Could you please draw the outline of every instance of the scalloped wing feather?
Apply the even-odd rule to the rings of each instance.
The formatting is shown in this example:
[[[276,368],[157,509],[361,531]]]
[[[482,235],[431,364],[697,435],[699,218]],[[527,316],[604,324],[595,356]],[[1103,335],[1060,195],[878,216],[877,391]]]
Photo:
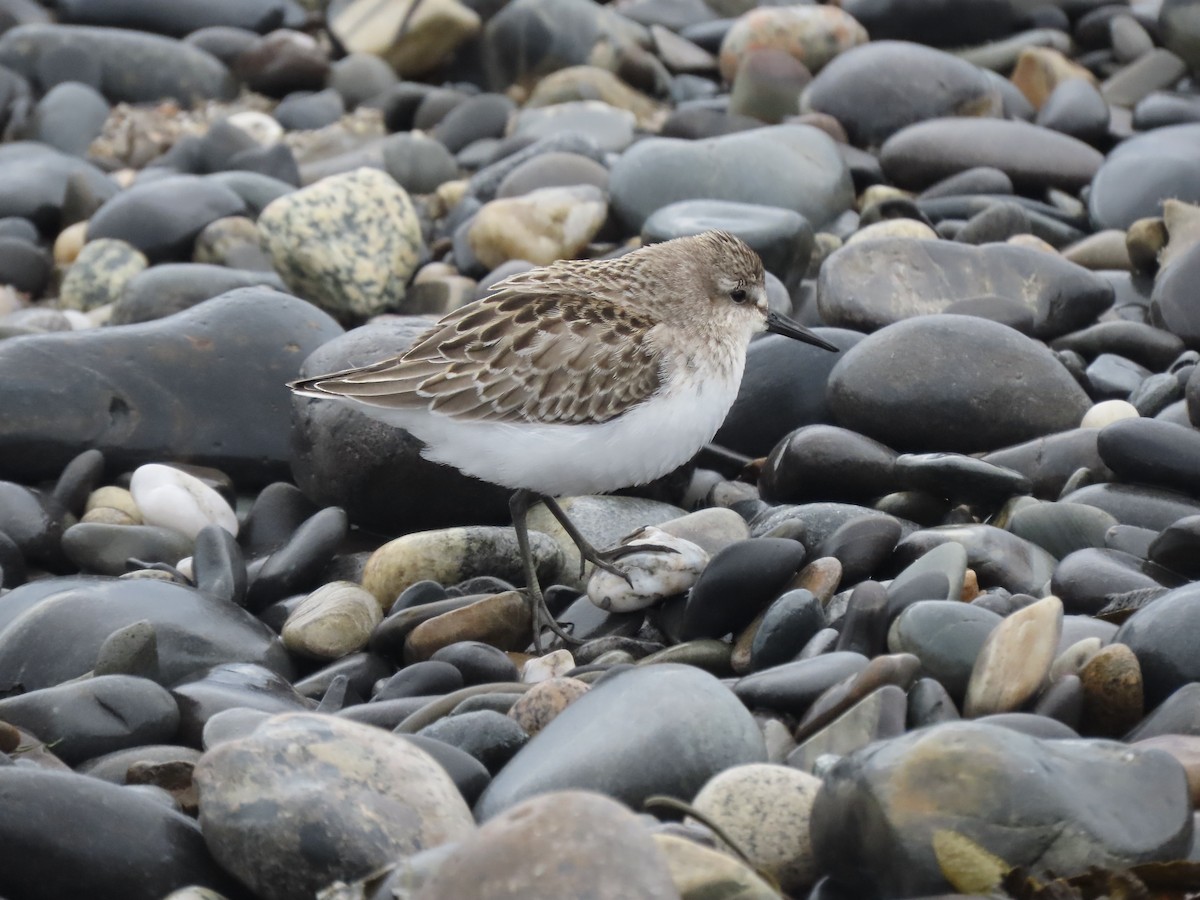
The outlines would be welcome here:
[[[460,420],[560,424],[609,421],[652,396],[662,386],[661,356],[650,335],[656,322],[611,303],[558,293],[521,292],[506,287],[501,293],[448,314],[403,355],[361,368],[305,381],[296,386],[311,395],[347,397],[387,409],[423,409]]]

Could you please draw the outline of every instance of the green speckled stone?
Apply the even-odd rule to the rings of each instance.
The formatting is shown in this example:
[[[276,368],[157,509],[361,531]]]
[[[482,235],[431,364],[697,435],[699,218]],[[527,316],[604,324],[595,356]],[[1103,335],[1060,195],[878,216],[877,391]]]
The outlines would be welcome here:
[[[264,209],[258,221],[264,247],[285,283],[295,292],[341,320],[369,317],[394,307],[405,297],[406,285],[418,265],[422,241],[418,217],[406,191],[382,171],[362,167],[354,172],[331,176],[275,200]]]
[[[112,303],[119,299],[129,281],[149,265],[146,256],[130,244],[120,239],[102,238],[86,244],[64,275],[59,298],[61,307],[86,311]]]

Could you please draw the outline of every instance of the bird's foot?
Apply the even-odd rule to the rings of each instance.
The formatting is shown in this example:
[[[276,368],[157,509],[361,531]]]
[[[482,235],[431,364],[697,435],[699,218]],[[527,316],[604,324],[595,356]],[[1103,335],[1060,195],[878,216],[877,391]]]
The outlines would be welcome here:
[[[583,576],[587,562],[591,562],[594,566],[622,578],[632,587],[632,582],[628,573],[615,562],[622,558],[639,552],[661,552],[678,553],[677,549],[666,545],[647,543],[622,544],[600,552],[590,544],[579,547],[581,559],[579,576]]]
[[[542,643],[542,633],[544,628],[550,630],[553,634],[567,645],[576,646],[581,645],[583,641],[574,637],[556,621],[546,605],[544,597],[540,589],[534,590],[527,589],[525,592],[530,605],[533,641],[532,642],[536,654],[540,656],[544,651]]]

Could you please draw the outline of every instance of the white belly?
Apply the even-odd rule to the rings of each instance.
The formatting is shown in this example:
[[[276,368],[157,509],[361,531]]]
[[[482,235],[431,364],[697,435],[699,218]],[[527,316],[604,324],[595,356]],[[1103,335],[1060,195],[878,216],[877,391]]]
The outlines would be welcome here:
[[[693,377],[675,382],[672,388],[618,418],[599,424],[571,425],[516,424],[462,421],[427,412],[386,410],[355,403],[355,408],[390,424],[405,428],[426,444],[424,457],[453,466],[468,474],[512,489],[523,488],[548,495],[571,495],[604,492],[651,481],[686,463],[718,430],[735,399],[742,374],[740,367],[722,377]]]

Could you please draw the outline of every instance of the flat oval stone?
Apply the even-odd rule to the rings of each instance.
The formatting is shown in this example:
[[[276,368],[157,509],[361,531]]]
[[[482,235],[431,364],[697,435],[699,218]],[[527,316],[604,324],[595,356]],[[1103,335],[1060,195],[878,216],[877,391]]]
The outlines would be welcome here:
[[[421,729],[418,733],[423,736],[436,739],[459,749],[479,761],[492,774],[499,772],[529,742],[530,736],[514,719],[503,712],[487,709],[467,709],[443,718]]]
[[[163,263],[138,272],[122,284],[122,289],[110,298],[113,304],[111,324],[128,324],[158,319],[184,310],[231,290],[244,287],[267,286],[283,291],[284,284],[275,273],[232,269],[222,265],[194,263]],[[86,244],[81,257],[98,244],[108,243],[107,239]]]
[[[1106,280],[1053,254],[1011,244],[994,244],[977,247],[946,241],[914,241],[903,239],[885,239],[848,244],[831,254],[821,267],[818,283],[818,307],[826,324],[870,332],[915,316],[947,311],[948,307],[970,298],[995,295],[1018,303],[1033,315],[1033,336],[1048,340],[1092,323],[1097,315],[1112,304],[1114,290]]]
[[[75,218],[63,222],[68,184],[74,185],[73,192],[84,192],[90,199],[89,212],[119,192],[117,183],[90,163],[40,143],[29,141],[17,141],[0,146],[0,160],[12,185],[0,200],[0,216],[26,218],[47,233],[56,232]],[[18,29],[11,29],[4,34],[5,38]]]
[[[487,574],[512,581],[523,581],[523,571],[514,530],[509,527],[474,526],[410,534],[395,539],[379,547],[366,562],[361,583],[378,601],[382,609],[387,610],[404,590],[417,582],[428,579],[446,584],[453,584],[478,575]],[[533,530],[530,535],[530,546],[541,580],[551,581],[561,568],[561,554],[552,539]]]
[[[692,667],[664,664],[626,671],[597,685],[563,711],[498,773],[475,807],[478,818],[485,821],[533,795],[568,788],[597,790],[637,808],[651,793],[690,796],[711,776],[733,765],[763,761],[767,757],[762,735],[746,708],[713,677]]]
[[[1144,681],[1147,707],[1156,706],[1185,684],[1200,680],[1196,655],[1187,649],[1193,646],[1196,609],[1200,607],[1200,593],[1193,584],[1175,589],[1152,601],[1128,619],[1113,639],[1127,645],[1137,657]]]
[[[108,524],[97,522],[82,522],[71,526],[62,535],[62,547],[68,558],[83,572],[115,576],[123,574],[131,569],[130,559],[136,559],[147,563],[162,562],[173,566],[192,553],[194,542],[173,529],[157,526]]]
[[[1101,483],[1084,486],[1063,496],[1064,501],[1089,505],[1105,510],[1114,516],[1120,524],[1140,527],[1160,531],[1184,516],[1200,514],[1200,501],[1188,495],[1162,488],[1124,483]]]
[[[157,682],[170,685],[200,669],[227,662],[254,662],[290,678],[293,665],[273,632],[243,609],[185,586],[157,580],[117,580],[85,575],[37,581],[8,592],[0,603],[0,684],[22,683],[28,691],[51,686],[79,677],[92,669],[103,642],[116,630],[146,620],[156,635],[158,663]]]
[[[236,896],[240,886],[213,862],[194,820],[146,794],[91,776],[43,770],[35,766],[0,766],[0,799],[6,814],[0,818],[0,841],[11,851],[0,875],[0,891],[8,897],[67,896],[86,894],[99,898],[128,898],[132,900],[159,900],[174,890],[192,886],[210,891],[213,896]],[[120,866],[111,865],[114,856],[124,861]]]
[[[979,68],[952,55],[917,43],[876,39],[871,42],[842,52],[824,67],[805,91],[801,104],[807,109],[832,115],[842,124],[854,146],[878,147],[895,132],[917,122],[949,115],[976,114],[997,114],[1000,109],[1000,93]],[[890,73],[887,79],[877,78],[880,70]],[[922,84],[922,90],[909,89]]]
[[[1091,221],[1099,228],[1127,228],[1139,219],[1162,215],[1162,199],[1169,197],[1190,203],[1200,202],[1200,167],[1196,162],[1196,151],[1200,144],[1200,124],[1183,124],[1154,130],[1122,142],[1110,152],[1095,175],[1088,196],[1088,208]]]
[[[805,554],[805,547],[798,542],[779,538],[753,538],[729,546],[714,556],[689,593],[680,627],[684,640],[706,637],[719,638],[744,626],[777,595],[801,567]]]
[[[638,142],[622,154],[611,169],[610,189],[614,211],[632,230],[639,230],[651,213],[674,202],[701,198],[763,204],[796,211],[816,226],[826,223],[851,205],[852,193],[851,177],[832,140],[817,128],[801,125],[780,125],[696,141],[653,137]]]
[[[1097,150],[1074,138],[1018,120],[975,118],[940,118],[911,125],[892,135],[882,147],[880,158],[886,174],[898,187],[921,189],[959,171],[978,166],[995,167],[1009,175],[1017,188],[1035,191],[1051,188],[1074,191],[1090,183],[1106,159]]]
[[[53,746],[53,753],[71,765],[108,753],[144,744],[166,742],[174,738],[180,719],[179,711],[168,691],[148,679],[122,675],[103,675],[88,679],[35,690],[0,700],[0,719],[36,734],[43,742]]]
[[[342,581],[328,583],[312,593],[289,615],[281,633],[282,642],[288,649],[301,655],[321,659],[336,659],[365,648],[372,629],[382,620],[382,612],[374,596],[356,584]]]
[[[560,790],[529,799],[495,816],[454,848],[413,896],[415,900],[470,896],[483,882],[495,886],[488,891],[497,900],[518,900],[535,896],[575,896],[587,891],[598,900],[616,900],[634,896],[648,900],[670,900],[679,896],[665,858],[642,823],[625,807],[611,799],[578,790]],[[557,861],[551,870],[542,871],[537,861],[540,849],[552,840]],[[611,861],[621,859],[621,865],[614,870]]]
[[[831,416],[823,386],[840,356],[783,336],[767,334],[751,342],[737,399],[714,439],[714,443],[752,457],[768,455],[774,445],[794,430],[807,425],[830,422]],[[816,332],[844,352],[863,338],[861,334],[847,330],[817,328]],[[812,390],[796,391],[796,384],[813,385]]]
[[[240,482],[264,482],[285,473],[290,456],[290,402],[279,385],[297,374],[302,357],[341,331],[334,321],[309,303],[269,289],[249,288],[228,293],[168,319],[124,327],[38,335],[3,342],[0,352],[0,382],[22,388],[0,394],[0,474],[29,481],[54,478],[84,445],[99,449],[114,469],[131,468],[146,462],[185,458],[195,464],[215,466]],[[60,391],[65,378],[76,386],[68,396]]]
[[[869,660],[857,652],[832,651],[809,658],[803,658],[766,669],[741,678],[733,686],[734,694],[749,708],[765,708],[799,715],[806,711],[817,698],[832,686],[856,675],[866,668]]]
[[[906,704],[904,689],[894,684],[889,684],[872,691],[843,710],[829,723],[809,734],[797,734],[803,740],[787,757],[787,765],[806,772],[812,772],[822,757],[847,755],[873,742],[895,737],[903,733],[905,725]]]
[[[179,708],[179,740],[194,746],[212,747],[216,741],[209,741],[210,734],[209,723],[216,717],[232,710],[261,714],[243,732],[248,734],[259,723],[274,713],[310,710],[314,704],[297,693],[285,679],[262,666],[243,663],[226,663],[197,672],[172,687],[171,693]]]
[[[973,717],[1017,710],[1041,688],[1047,677],[1054,658],[1062,626],[1063,604],[1057,597],[1048,597],[1008,615],[987,635],[973,667],[964,700],[963,711],[966,716]]]
[[[872,745],[838,762],[826,775],[812,813],[813,850],[820,868],[859,891],[887,890],[912,896],[938,894],[951,890],[937,862],[934,847],[938,830],[965,833],[985,851],[1040,874],[1074,872],[1091,863],[1118,867],[1179,858],[1190,841],[1191,816],[1183,767],[1165,754],[1141,752],[1116,742],[1039,740],[1009,729],[978,723],[946,723]],[[882,844],[860,839],[863,833],[887,835]],[[1162,797],[1163,803],[1145,804],[1146,796]],[[1046,842],[1046,827],[1053,828],[1057,839]]]
[[[202,229],[219,218],[243,213],[245,207],[242,198],[219,182],[190,175],[178,175],[140,182],[116,195],[97,210],[88,225],[88,240],[108,238],[123,240],[141,251],[153,263],[170,259],[178,260],[190,257],[195,239]]]
[[[415,745],[376,728],[328,716],[297,712],[271,718],[247,737],[222,743],[206,753],[195,767],[195,779],[200,793],[201,825],[207,845],[221,865],[258,894],[280,898],[310,896],[334,880],[359,878],[399,856],[467,837],[474,828],[470,812],[445,770]],[[297,827],[282,830],[275,827],[278,817],[286,817]],[[264,818],[263,808],[275,811]]]
[[[97,84],[102,85],[110,102],[157,103],[165,97],[171,97],[186,105],[209,99],[230,99],[236,91],[235,83],[228,70],[213,56],[195,47],[166,37],[122,29],[70,25],[28,24],[9,29],[0,39],[0,65],[13,70],[32,82],[38,82],[44,58],[82,58],[98,68]]]
[[[908,605],[893,622],[888,637],[888,650],[894,653],[904,652],[913,654],[921,661],[922,671],[939,682],[956,702],[961,703],[966,693],[972,670],[987,637],[1003,619],[995,613],[974,605],[948,600],[925,600]]]
[[[1117,520],[1110,513],[1082,504],[1059,502],[1055,503],[1040,503],[1022,507],[1013,514],[1008,524],[1008,530],[1020,537],[1033,542],[1061,560],[1076,550],[1088,548],[1100,548],[1105,546],[1105,537],[1109,529],[1117,525]]]
[[[829,377],[829,400],[838,423],[894,447],[915,450],[952,450],[964,453],[989,450],[1074,427],[1089,404],[1087,395],[1044,346],[1002,325],[965,316],[942,315],[913,318],[885,327],[846,352]],[[996,373],[1022,371],[1020,382]]]
[[[762,257],[764,268],[789,286],[797,284],[807,267],[813,246],[812,227],[804,216],[793,210],[759,204],[700,199],[683,201],[662,207],[647,218],[642,227],[642,243],[653,243],[696,234],[715,229],[729,231],[750,245]]]
[[[750,649],[750,670],[760,671],[788,662],[793,659],[815,634],[827,625],[826,617],[821,603],[812,592],[804,589],[796,589],[783,594],[764,611],[761,621],[754,633]]]
[[[960,47],[986,43],[1009,36],[1017,26],[1018,8],[1006,0],[968,0],[965,6],[954,0],[846,0],[844,9],[865,26],[874,41],[897,40],[917,41],[937,47]]]
[[[800,503],[813,500],[872,501],[896,488],[894,467],[897,454],[886,445],[854,431],[830,425],[814,424],[797,429],[771,451],[760,477],[760,490],[765,501],[777,503]]]

